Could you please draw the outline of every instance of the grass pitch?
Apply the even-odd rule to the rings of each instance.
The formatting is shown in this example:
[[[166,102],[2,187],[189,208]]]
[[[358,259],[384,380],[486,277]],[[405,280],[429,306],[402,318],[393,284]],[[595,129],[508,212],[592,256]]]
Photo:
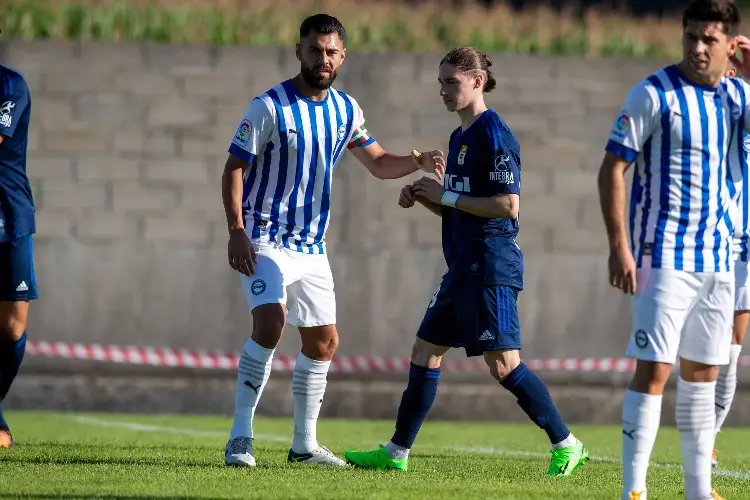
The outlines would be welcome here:
[[[425,422],[405,473],[317,468],[286,462],[292,428],[290,419],[257,418],[255,448],[258,467],[254,469],[225,468],[222,455],[230,423],[228,418],[184,416],[138,416],[132,415],[20,412],[5,411],[19,446],[9,450],[0,450],[0,498],[63,499],[117,498],[122,499],[168,498],[175,499],[348,499],[373,498],[424,499],[428,498],[579,499],[619,498],[621,432],[619,427],[574,425],[573,432],[588,445],[593,459],[569,478],[546,478],[549,453],[545,434],[531,424]],[[748,498],[750,490],[750,429],[726,429],[719,436],[721,467],[715,471],[714,486],[728,499]],[[649,497],[663,499],[683,499],[679,440],[675,428],[662,428],[657,442],[649,475]],[[369,448],[389,440],[394,422],[322,419],[319,424],[319,440],[340,455],[347,449]]]

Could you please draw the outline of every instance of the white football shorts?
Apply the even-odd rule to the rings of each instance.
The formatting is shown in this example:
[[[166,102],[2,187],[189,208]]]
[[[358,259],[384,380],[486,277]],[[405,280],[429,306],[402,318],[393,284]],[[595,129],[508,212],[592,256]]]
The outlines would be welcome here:
[[[309,254],[291,250],[279,244],[256,240],[252,242],[256,252],[257,262],[254,267],[254,276],[241,275],[242,286],[250,311],[263,304],[276,303],[288,305],[287,287],[290,294],[287,318],[288,323],[298,327],[309,327],[336,324],[336,304],[333,278],[327,254]]]
[[[644,266],[636,271],[637,289],[632,301],[633,329],[625,355],[642,360],[674,364],[678,357],[700,363],[718,366],[728,364],[733,323],[735,298],[735,272],[723,272],[697,273],[667,269],[651,269],[649,261],[644,260]]]
[[[750,311],[750,276],[749,263],[739,260],[735,260],[735,305],[734,307],[736,312],[743,311]]]

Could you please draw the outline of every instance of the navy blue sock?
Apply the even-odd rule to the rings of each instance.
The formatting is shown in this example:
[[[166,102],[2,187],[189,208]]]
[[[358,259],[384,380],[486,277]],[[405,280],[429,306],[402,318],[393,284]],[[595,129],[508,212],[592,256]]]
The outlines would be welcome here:
[[[419,366],[411,363],[410,368],[408,385],[403,393],[397,416],[395,432],[391,440],[394,444],[406,448],[411,448],[424,421],[436,397],[440,372],[439,368],[432,369]]]
[[[18,372],[24,356],[27,336],[25,332],[17,341],[4,341],[0,342],[0,400],[5,398]]]
[[[556,407],[544,382],[522,362],[519,366],[504,378],[501,384],[515,396],[520,407],[531,419],[536,425],[546,432],[552,444],[557,444],[569,436],[570,432]]]

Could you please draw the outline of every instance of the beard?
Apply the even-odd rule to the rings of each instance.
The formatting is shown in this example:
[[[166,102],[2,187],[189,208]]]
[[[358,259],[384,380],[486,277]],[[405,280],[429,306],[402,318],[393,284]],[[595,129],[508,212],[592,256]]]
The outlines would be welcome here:
[[[301,69],[301,76],[305,83],[315,90],[326,90],[331,87],[337,76],[337,71],[331,71],[328,76],[322,76],[315,73],[321,67],[309,68],[302,66]]]

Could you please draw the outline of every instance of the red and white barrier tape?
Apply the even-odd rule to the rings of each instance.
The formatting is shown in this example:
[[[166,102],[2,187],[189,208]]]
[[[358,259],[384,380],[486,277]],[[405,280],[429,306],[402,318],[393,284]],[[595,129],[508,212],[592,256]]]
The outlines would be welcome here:
[[[147,347],[124,347],[120,346],[36,341],[27,341],[26,352],[31,355],[56,358],[103,361],[113,363],[169,367],[179,367],[213,369],[236,369],[239,356],[221,351]],[[524,360],[530,369],[542,371],[585,372],[630,372],[634,369],[635,363],[634,359],[601,357],[603,358],[580,358],[540,359]],[[330,373],[397,373],[408,372],[410,359],[404,358],[370,356],[336,356],[331,362]],[[442,364],[442,371],[456,373],[486,372],[487,368],[481,356],[459,360],[445,360]],[[272,370],[279,372],[292,372],[296,359],[277,352],[273,360]],[[741,356],[740,365],[750,365],[750,356]]]

